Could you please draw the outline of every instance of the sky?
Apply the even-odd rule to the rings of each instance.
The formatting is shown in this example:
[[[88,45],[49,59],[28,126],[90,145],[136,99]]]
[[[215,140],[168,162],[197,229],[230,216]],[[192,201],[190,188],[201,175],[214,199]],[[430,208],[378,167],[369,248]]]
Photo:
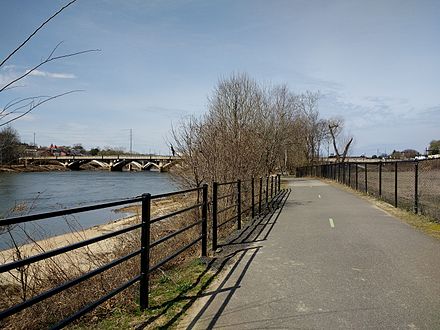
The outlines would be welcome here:
[[[54,95],[73,90],[82,90],[48,102],[13,124],[24,142],[35,142],[39,145],[72,145],[80,143],[85,147],[121,147],[129,150],[131,129],[133,150],[142,153],[169,153],[170,129],[189,115],[201,115],[207,111],[208,98],[220,78],[243,71],[263,84],[286,84],[293,92],[320,91],[319,110],[322,118],[340,117],[345,120],[346,134],[354,136],[353,155],[390,153],[394,150],[413,149],[423,152],[431,140],[440,138],[440,1],[416,0],[332,0],[194,0],[93,0],[79,0],[41,30],[35,37],[0,69],[0,86],[39,63],[62,41],[55,54],[59,55],[90,49],[100,49],[100,51],[63,59],[46,64],[20,83],[18,87],[0,93],[0,107],[19,97]],[[40,24],[69,1],[51,0],[0,0],[0,60],[4,58]]]

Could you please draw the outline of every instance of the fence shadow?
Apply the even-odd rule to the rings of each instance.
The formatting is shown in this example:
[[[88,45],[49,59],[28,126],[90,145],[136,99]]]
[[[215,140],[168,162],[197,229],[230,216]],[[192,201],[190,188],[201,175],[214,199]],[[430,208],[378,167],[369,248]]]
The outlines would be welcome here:
[[[226,267],[227,270],[220,283],[215,285],[215,289],[209,292],[201,292],[196,298],[202,298],[203,307],[198,311],[196,315],[191,315],[179,325],[179,328],[192,329],[200,322],[207,323],[202,326],[208,329],[213,328],[233,296],[240,287],[241,282],[248,271],[255,257],[262,247],[256,243],[267,240],[274,227],[285,204],[291,192],[289,189],[282,191],[273,201],[266,212],[252,221],[236,235],[227,242],[222,245],[222,249],[217,258],[221,263],[216,274]]]
[[[199,299],[205,299],[203,307],[199,310],[197,314],[183,324],[179,324],[179,328],[184,328],[191,329],[203,318],[214,301],[220,306],[213,315],[209,315],[210,321],[206,328],[212,328],[226,307],[236,290],[240,288],[240,284],[256,255],[262,246],[258,246],[254,243],[266,241],[277,221],[290,193],[290,188],[283,191],[275,198],[265,213],[255,218],[244,228],[225,243],[221,245],[221,252],[217,253],[214,258],[206,259],[206,268],[188,288],[173,299],[157,306],[151,306],[150,309],[163,309],[161,313],[151,317],[135,327],[138,330],[147,328],[168,311],[177,302],[186,302],[178,313],[165,324],[161,325],[160,328],[168,328],[176,325],[177,321],[188,312],[189,308]],[[220,273],[224,274],[221,282],[215,285],[215,289],[207,292],[206,290],[213,284],[214,280]],[[208,279],[195,294],[189,294],[193,289],[199,285],[201,281],[209,273]]]
[[[218,245],[225,249],[229,248],[233,245],[240,245],[254,243],[263,241],[267,239],[276,223],[281,212],[291,192],[289,188],[280,192],[280,194],[268,205],[268,209],[260,215],[254,218],[244,229],[234,235],[225,243]]]

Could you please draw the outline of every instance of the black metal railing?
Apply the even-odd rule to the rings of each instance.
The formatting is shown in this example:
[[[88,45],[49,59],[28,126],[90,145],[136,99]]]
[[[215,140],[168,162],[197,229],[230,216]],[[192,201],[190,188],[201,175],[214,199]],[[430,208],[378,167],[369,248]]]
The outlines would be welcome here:
[[[428,159],[424,160],[374,161],[352,162],[325,164],[302,167],[297,169],[297,176],[309,176],[320,177],[337,181],[352,188],[366,193],[388,202],[397,207],[413,211],[414,213],[427,215],[439,221],[440,221],[440,159]]]
[[[50,212],[9,218],[0,220],[0,227],[22,224],[35,221],[113,207],[141,203],[141,222],[136,224],[95,237],[28,257],[20,260],[10,262],[0,265],[0,274],[19,269],[40,261],[56,256],[140,229],[140,248],[99,267],[87,272],[56,287],[36,295],[24,301],[14,305],[0,312],[0,320],[7,318],[51,297],[134,258],[140,256],[139,274],[82,308],[53,326],[52,329],[59,329],[71,323],[119,293],[139,282],[139,302],[141,311],[149,307],[149,290],[150,276],[153,272],[195,245],[201,241],[201,256],[207,256],[208,246],[208,205],[212,205],[212,250],[216,250],[218,246],[218,229],[235,220],[237,225],[237,230],[241,230],[242,222],[242,216],[249,213],[252,218],[264,211],[281,191],[280,175],[264,177],[260,177],[258,181],[258,193],[256,193],[254,178],[244,181],[240,180],[222,183],[214,182],[212,188],[212,200],[208,202],[208,185],[197,188],[156,195],[144,194],[138,197],[105,203]],[[193,237],[192,241],[152,265],[150,257],[151,249],[197,226],[200,226],[200,235]],[[181,195],[188,193],[197,193],[197,202],[189,206],[183,207],[173,212],[153,218],[151,218],[151,201]],[[151,242],[151,225],[192,210],[198,210],[195,221],[185,226]],[[230,215],[228,219],[218,224],[219,214]],[[226,194],[219,196],[219,187],[229,188]],[[219,210],[219,201],[223,208]],[[246,187],[244,195],[242,187]]]
[[[0,312],[0,321],[72,287],[100,274],[135,257],[140,255],[140,270],[139,274],[95,301],[87,305],[75,313],[56,324],[52,328],[56,329],[64,327],[114,296],[138,282],[139,284],[140,309],[148,309],[149,279],[151,273],[196,244],[201,241],[201,256],[207,256],[207,221],[208,187],[205,183],[203,187],[153,196],[146,194],[139,197],[113,202],[32,215],[4,219],[0,221],[0,226],[7,226],[72,214],[112,207],[132,204],[141,202],[141,223],[137,224],[106,234],[35,255],[24,259],[0,265],[0,274],[22,267],[83,247],[139,229],[141,230],[141,244],[140,248],[111,262],[31,298],[6,309]],[[150,232],[151,224],[158,222],[197,208],[201,209],[201,218],[191,224],[153,242],[150,242]],[[174,212],[151,219],[151,201],[154,200],[189,193],[192,192],[202,193],[202,202],[186,207]],[[154,265],[150,265],[150,249],[198,225],[201,227],[201,234],[192,241]]]
[[[263,182],[263,177],[259,178],[258,194],[256,194],[255,183],[255,177],[245,181],[240,180],[223,183],[213,182],[212,189],[212,248],[215,252],[219,246],[219,233],[220,229],[235,220],[238,231],[242,228],[242,215],[250,213],[250,217],[253,218],[261,213],[267,208],[274,198],[281,190],[281,179],[280,175],[274,175],[270,176],[266,176]],[[248,198],[243,198],[242,190],[245,184],[250,184],[250,197],[248,193]],[[223,191],[222,195],[219,194]]]

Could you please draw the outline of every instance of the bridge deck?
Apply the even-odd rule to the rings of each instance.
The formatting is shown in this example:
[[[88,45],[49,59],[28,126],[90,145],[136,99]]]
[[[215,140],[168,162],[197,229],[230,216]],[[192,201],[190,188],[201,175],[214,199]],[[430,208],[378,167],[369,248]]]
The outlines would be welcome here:
[[[315,180],[299,179],[291,183],[292,191],[277,219],[277,214],[256,225],[263,230],[251,239],[245,240],[236,254],[235,262],[190,311],[188,318],[181,322],[180,327],[198,328],[259,329],[275,328],[318,329],[438,329],[440,325],[440,256],[440,241],[425,235],[374,206],[367,201],[348,192]]]
[[[49,156],[37,157],[39,156],[34,157],[30,156],[31,157],[21,157],[20,160],[31,160],[29,161],[38,160],[99,160],[114,160],[118,159],[135,160],[143,161],[158,160],[178,160],[181,158],[177,156],[146,155],[120,155],[98,156],[76,156],[72,155],[70,156]]]
[[[122,171],[123,168],[130,164],[135,166],[140,169],[149,169],[154,166],[160,170],[158,171],[167,171],[172,166],[178,163],[182,159],[178,156],[143,155],[120,155],[98,156],[78,156],[71,155],[67,156],[23,157],[19,160],[25,164],[36,162],[40,163],[55,162],[59,163],[72,170],[79,170],[81,165],[88,163],[92,163],[112,171]]]

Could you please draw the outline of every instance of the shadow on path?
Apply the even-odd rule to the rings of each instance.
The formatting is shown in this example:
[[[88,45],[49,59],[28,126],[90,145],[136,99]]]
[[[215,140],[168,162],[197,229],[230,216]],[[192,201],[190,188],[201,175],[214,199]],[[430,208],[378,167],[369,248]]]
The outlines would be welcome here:
[[[177,314],[165,324],[161,325],[160,328],[168,328],[172,326],[176,326],[176,323],[198,299],[207,299],[203,306],[194,317],[185,324],[181,324],[178,328],[183,328],[192,329],[205,314],[214,301],[218,299],[222,299],[222,303],[214,315],[210,315],[211,320],[207,328],[212,328],[226,307],[236,290],[240,288],[240,284],[256,255],[262,246],[257,246],[256,243],[267,240],[273,228],[274,227],[290,193],[290,189],[282,191],[273,199],[264,213],[256,217],[240,231],[231,236],[229,240],[221,245],[221,252],[215,254],[213,258],[203,260],[206,264],[206,268],[190,286],[176,297],[171,300],[159,305],[150,307],[149,310],[155,310],[162,309],[161,313],[150,317],[142,323],[138,325],[134,328],[139,330],[147,328],[164,315],[178,302],[186,301]],[[220,273],[222,273],[221,279],[213,291],[206,291],[211,285]],[[201,282],[205,278],[208,273],[210,277],[200,288],[195,294],[190,294]],[[231,281],[235,283],[232,285],[227,285]]]
[[[290,193],[290,189],[281,191],[278,196],[276,196],[265,213],[257,217],[227,242],[221,245],[222,249],[215,257],[210,264],[210,268],[216,270],[213,276],[213,278],[223,271],[221,280],[211,287],[216,287],[212,291],[204,292],[205,288],[198,293],[191,302],[191,305],[197,297],[204,299],[201,303],[203,304],[193,317],[183,321],[178,327],[180,329],[184,328],[189,329],[195,328],[202,319],[206,324],[202,327],[209,329],[213,328],[233,296],[240,287],[240,285],[255,257],[262,247],[258,243],[267,240],[275,225]],[[189,305],[182,314],[191,306]],[[167,326],[173,325],[168,323]]]

